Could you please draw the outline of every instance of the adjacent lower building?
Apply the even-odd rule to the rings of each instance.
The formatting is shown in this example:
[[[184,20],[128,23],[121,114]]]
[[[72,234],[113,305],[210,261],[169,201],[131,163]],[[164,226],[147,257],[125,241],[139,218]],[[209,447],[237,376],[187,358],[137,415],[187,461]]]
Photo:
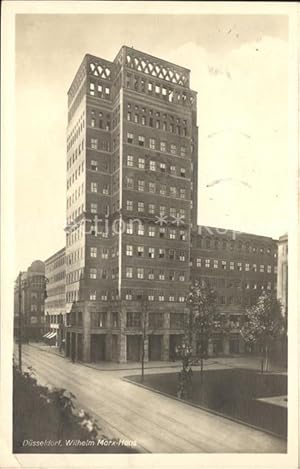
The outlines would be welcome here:
[[[31,340],[36,341],[40,340],[43,333],[45,317],[44,314],[45,288],[45,263],[39,260],[34,260],[26,271],[20,273],[15,282],[14,295],[14,333],[15,337],[21,337],[23,341]],[[20,330],[20,324],[21,326],[21,333]]]
[[[220,353],[229,354],[244,353],[245,345],[239,331],[243,324],[246,309],[255,304],[263,289],[276,295],[277,283],[277,260],[278,254],[277,241],[269,237],[259,236],[216,227],[198,226],[197,231],[192,233],[191,258],[191,281],[199,280],[200,284],[213,288],[217,293],[217,308],[219,312],[225,315],[228,320],[230,328],[230,333],[220,338],[216,335],[209,343],[209,354],[215,354]]]
[[[282,312],[284,316],[287,316],[288,308],[288,236],[289,235],[285,234],[280,237],[278,243],[278,266],[277,289],[277,296],[280,301],[282,305]]]
[[[65,312],[66,308],[66,273],[65,248],[62,248],[51,256],[45,261],[45,270],[47,290],[46,289],[45,310],[45,333],[43,336],[45,341],[58,347],[63,350],[65,346],[65,336],[66,316]]]

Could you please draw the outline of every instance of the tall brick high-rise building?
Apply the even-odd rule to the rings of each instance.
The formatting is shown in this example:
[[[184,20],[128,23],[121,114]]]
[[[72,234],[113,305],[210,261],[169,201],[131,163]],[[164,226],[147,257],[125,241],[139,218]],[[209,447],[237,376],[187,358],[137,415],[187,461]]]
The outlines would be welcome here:
[[[85,361],[105,359],[122,361],[140,359],[143,331],[147,330],[145,347],[146,359],[169,359],[179,339],[185,305],[184,301],[190,278],[190,250],[191,230],[197,225],[197,127],[196,92],[190,89],[190,70],[124,46],[112,62],[90,55],[85,56],[68,92],[67,167],[66,286],[67,311],[69,316],[66,338],[66,354]]]

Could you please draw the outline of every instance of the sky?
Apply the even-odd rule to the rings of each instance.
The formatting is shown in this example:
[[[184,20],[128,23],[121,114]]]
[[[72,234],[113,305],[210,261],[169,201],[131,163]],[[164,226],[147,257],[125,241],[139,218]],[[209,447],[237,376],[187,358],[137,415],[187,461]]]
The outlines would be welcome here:
[[[199,157],[198,224],[220,227],[277,238],[287,230],[288,184],[288,17],[276,15],[125,15],[82,14],[36,15],[16,16],[16,123],[15,188],[15,270],[26,269],[34,259],[44,260],[65,245],[65,233],[67,91],[84,55],[88,53],[110,60],[114,59],[123,44],[191,69],[191,86],[198,94]]]

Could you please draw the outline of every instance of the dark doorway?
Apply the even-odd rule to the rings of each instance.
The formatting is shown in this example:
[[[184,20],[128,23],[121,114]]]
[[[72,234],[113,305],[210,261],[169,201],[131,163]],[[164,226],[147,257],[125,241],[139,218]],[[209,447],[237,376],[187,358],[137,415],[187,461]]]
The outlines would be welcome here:
[[[240,350],[239,349],[239,339],[230,339],[229,344],[229,349],[230,353],[237,354],[238,354]]]
[[[176,361],[176,350],[175,352],[176,347],[181,345],[182,343],[183,335],[181,334],[178,334],[174,335],[170,335],[169,354],[170,360]]]
[[[152,361],[157,361],[161,360],[162,352],[162,336],[160,335],[150,335],[149,338],[149,360]]]
[[[112,336],[112,360],[114,361],[118,361],[119,357],[118,350],[118,335],[114,334]]]
[[[91,337],[91,361],[93,362],[104,361],[105,359],[105,339],[106,335],[104,334],[92,334]]]
[[[83,338],[82,334],[78,334],[77,337],[77,360],[82,361],[83,357]]]
[[[141,357],[141,336],[137,335],[127,335],[127,361],[140,361]]]

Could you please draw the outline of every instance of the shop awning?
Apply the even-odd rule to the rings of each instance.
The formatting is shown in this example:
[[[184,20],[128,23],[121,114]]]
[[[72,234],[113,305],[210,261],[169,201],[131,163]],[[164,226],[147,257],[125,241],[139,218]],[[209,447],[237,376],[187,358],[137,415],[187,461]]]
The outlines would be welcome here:
[[[48,336],[52,333],[51,332],[50,330],[48,333],[43,336],[43,337],[48,338],[50,337]]]
[[[42,336],[44,338],[50,333],[48,332],[46,333]]]

